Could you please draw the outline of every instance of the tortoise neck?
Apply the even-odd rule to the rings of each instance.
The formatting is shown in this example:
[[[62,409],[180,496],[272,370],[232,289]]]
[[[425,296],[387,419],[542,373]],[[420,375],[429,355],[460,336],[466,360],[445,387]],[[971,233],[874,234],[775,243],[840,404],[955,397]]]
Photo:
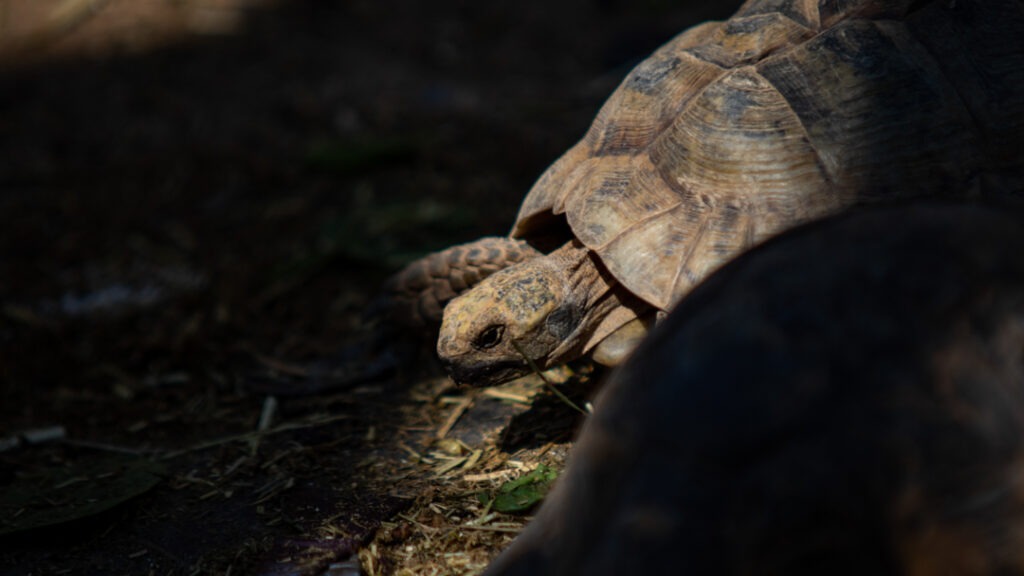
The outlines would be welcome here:
[[[596,254],[574,239],[548,255],[549,264],[557,268],[566,283],[565,292],[569,304],[580,313],[578,325],[552,354],[552,363],[560,363],[587,353],[607,336],[625,324],[634,320],[650,307],[627,291],[600,262]]]
[[[577,240],[572,240],[549,254],[548,261],[565,281],[565,292],[575,305],[579,306],[581,310],[589,310],[618,284],[614,278],[600,263],[596,255]]]

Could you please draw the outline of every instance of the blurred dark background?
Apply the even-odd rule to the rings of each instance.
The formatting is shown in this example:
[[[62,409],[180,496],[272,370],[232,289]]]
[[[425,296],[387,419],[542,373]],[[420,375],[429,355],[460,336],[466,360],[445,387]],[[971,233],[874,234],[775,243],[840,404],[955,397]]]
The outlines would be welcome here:
[[[581,135],[598,108],[629,68],[670,37],[695,22],[728,15],[733,6],[700,2],[528,1],[511,4],[414,0],[260,2],[252,0],[4,0],[3,72],[0,76],[0,292],[7,322],[48,322],[68,316],[106,322],[111,312],[154,315],[147,325],[118,326],[103,347],[127,331],[142,331],[148,339],[165,330],[189,341],[172,327],[198,314],[192,335],[237,329],[267,352],[292,354],[322,337],[327,348],[346,326],[346,313],[360,308],[381,278],[408,259],[450,243],[508,231],[519,201],[538,174]],[[9,325],[0,334],[17,359],[3,361],[4,382],[62,379],[65,362],[82,360],[71,342],[29,342],[40,336]],[[173,361],[161,352],[142,354],[133,336],[129,348],[113,352],[120,368],[136,376]],[[85,357],[95,361],[99,346],[90,346]],[[178,302],[182,296],[199,296],[189,306]]]
[[[58,425],[78,441],[162,448],[252,428],[262,400],[248,386],[272,360],[302,365],[332,356],[362,321],[361,313],[385,277],[409,259],[453,243],[507,231],[524,194],[540,172],[581,136],[600,105],[630,68],[655,48],[693,23],[729,15],[740,2],[575,0],[523,0],[514,3],[400,0],[0,0],[0,414],[0,436],[10,438],[27,429]],[[108,529],[111,538],[62,549],[51,543],[0,559],[17,571],[39,561],[53,569],[85,563],[132,573],[140,566],[124,533],[139,534],[140,516],[128,515]],[[230,558],[257,527],[237,523],[214,539],[174,545],[162,537],[164,569],[185,570],[216,554]],[[15,482],[41,449],[21,448],[0,452],[0,482]],[[356,402],[344,408],[369,415],[346,432],[363,439],[378,413]],[[367,448],[341,434],[339,452],[356,458]],[[213,463],[179,460],[169,470],[172,477]],[[340,473],[318,462],[306,476],[324,473],[328,484]],[[151,512],[152,524],[196,521]],[[51,463],[77,457],[65,449],[42,458]],[[122,565],[109,563],[117,546],[126,551]],[[387,413],[389,398],[376,399],[381,414]],[[160,500],[145,505],[160,512]]]

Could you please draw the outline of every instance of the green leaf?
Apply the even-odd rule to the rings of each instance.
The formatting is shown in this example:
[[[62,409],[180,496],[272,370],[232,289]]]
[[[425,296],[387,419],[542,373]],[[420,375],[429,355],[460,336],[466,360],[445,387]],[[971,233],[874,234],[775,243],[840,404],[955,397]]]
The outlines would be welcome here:
[[[497,511],[505,513],[526,511],[533,507],[542,500],[549,490],[552,483],[557,477],[557,472],[553,469],[544,465],[540,465],[533,471],[503,484],[491,502],[492,508]]]

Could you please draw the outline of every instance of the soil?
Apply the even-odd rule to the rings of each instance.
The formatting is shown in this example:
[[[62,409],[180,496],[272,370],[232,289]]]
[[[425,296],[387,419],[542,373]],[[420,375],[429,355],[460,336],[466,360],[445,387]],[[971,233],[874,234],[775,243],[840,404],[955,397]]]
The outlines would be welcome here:
[[[525,0],[514,3],[397,0],[261,2],[202,0],[32,2],[39,6],[91,8],[79,19],[45,30],[46,20],[15,0],[0,1],[0,26],[13,31],[0,51],[0,493],[0,574],[477,574],[529,519],[529,512],[497,512],[494,498],[507,481],[544,469],[560,470],[580,417],[533,377],[493,390],[458,389],[436,371],[426,352],[399,370],[364,346],[373,333],[372,314],[381,283],[402,264],[437,248],[508,230],[522,196],[542,170],[581,136],[602,102],[630,68],[653,49],[693,23],[729,15],[737,3],[588,0]],[[601,377],[584,363],[548,374],[579,404],[591,397]]]

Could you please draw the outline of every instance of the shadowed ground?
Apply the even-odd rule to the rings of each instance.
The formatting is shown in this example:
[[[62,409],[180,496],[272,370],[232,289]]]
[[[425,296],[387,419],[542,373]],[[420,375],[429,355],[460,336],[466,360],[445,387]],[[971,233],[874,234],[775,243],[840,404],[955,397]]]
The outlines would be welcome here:
[[[573,421],[570,411],[544,397],[497,446],[488,408],[509,417],[492,396],[467,397],[440,379],[403,383],[386,376],[351,387],[331,388],[340,348],[363,328],[362,314],[385,276],[415,255],[457,242],[508,230],[521,196],[544,167],[581,136],[597,108],[632,64],[684,27],[735,8],[676,7],[667,2],[521,2],[506,6],[448,1],[288,2],[244,8],[242,2],[148,2],[135,8],[168,26],[126,38],[116,22],[131,16],[123,2],[109,1],[90,19],[37,43],[0,45],[0,263],[0,484],[9,495],[26,486],[53,488],[0,502],[0,573],[153,573],[318,571],[352,556],[360,546],[367,573],[393,573],[434,562],[439,574],[476,572],[521,520],[500,515],[462,530],[464,523],[487,516],[475,496],[541,461],[559,462]],[[24,433],[38,428],[66,441],[42,441]],[[434,442],[438,436],[463,438],[466,447]],[[51,526],[29,530],[33,523],[49,511]],[[206,15],[190,20],[179,12],[187,5]],[[85,503],[110,509],[94,515]]]

